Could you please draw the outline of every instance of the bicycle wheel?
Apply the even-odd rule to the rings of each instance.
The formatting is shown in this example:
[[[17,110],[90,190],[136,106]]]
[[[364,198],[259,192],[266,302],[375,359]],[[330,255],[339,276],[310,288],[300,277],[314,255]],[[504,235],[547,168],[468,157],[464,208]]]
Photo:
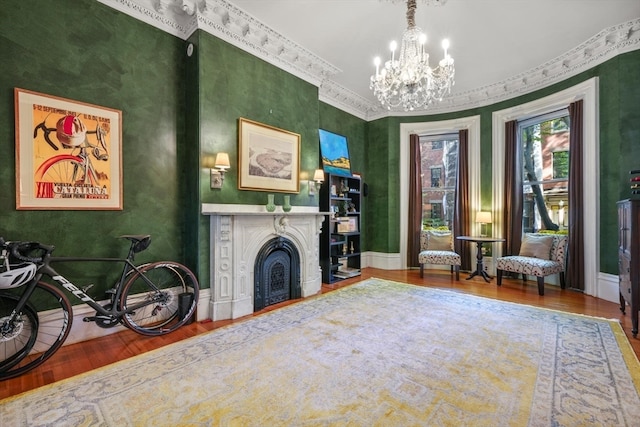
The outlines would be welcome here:
[[[36,172],[36,176],[38,180],[53,182],[59,182],[73,184],[80,182],[85,183],[89,183],[94,186],[98,184],[96,177],[89,168],[84,169],[82,157],[70,155],[60,155],[49,159],[40,166]]]
[[[40,365],[55,353],[63,343],[70,332],[72,321],[72,307],[66,295],[55,287],[45,282],[38,282],[25,307],[14,322],[9,322],[9,318],[17,302],[18,294],[7,293],[0,296],[0,379],[6,379],[18,376]]]
[[[162,335],[173,331],[189,321],[195,312],[199,294],[199,286],[194,274],[186,267],[178,263],[161,261],[148,264],[144,266],[125,283],[120,300],[121,309],[128,312],[123,316],[123,322],[130,328],[143,335]]]
[[[37,313],[29,305],[25,306],[24,310],[13,323],[9,322],[9,317],[18,303],[19,297],[15,295],[8,295],[2,294],[0,297],[0,325],[1,330],[0,349],[0,373],[7,371],[29,353],[35,342],[37,335],[37,326],[38,322]]]

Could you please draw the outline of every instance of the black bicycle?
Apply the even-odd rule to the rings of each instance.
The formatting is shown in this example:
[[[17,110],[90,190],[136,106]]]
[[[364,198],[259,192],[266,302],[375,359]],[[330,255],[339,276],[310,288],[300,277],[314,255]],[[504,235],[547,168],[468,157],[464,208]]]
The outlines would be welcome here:
[[[143,335],[163,335],[175,330],[190,320],[194,315],[198,301],[199,285],[195,276],[187,267],[172,261],[161,261],[134,265],[134,255],[146,249],[151,241],[150,235],[126,235],[121,237],[130,240],[130,247],[126,258],[52,257],[54,247],[36,242],[7,242],[0,237],[0,380],[18,376],[42,364],[60,348],[68,336],[73,321],[73,308],[63,288],[96,311],[95,315],[83,318],[84,322],[94,322],[100,327],[109,328],[122,324]],[[57,272],[50,264],[58,262],[81,262],[85,261],[123,263],[123,268],[120,277],[101,304],[87,294],[88,287],[81,289]],[[48,283],[42,280],[46,275],[54,284]]]

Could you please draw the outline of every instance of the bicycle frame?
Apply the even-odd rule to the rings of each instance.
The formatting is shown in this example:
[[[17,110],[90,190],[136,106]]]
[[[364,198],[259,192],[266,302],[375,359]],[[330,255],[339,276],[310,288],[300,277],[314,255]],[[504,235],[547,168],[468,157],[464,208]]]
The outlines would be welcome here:
[[[35,276],[29,283],[25,285],[25,289],[20,298],[12,315],[21,311],[33,292],[37,284],[44,276],[48,276],[60,286],[69,292],[75,297],[95,310],[97,315],[105,316],[105,320],[115,320],[120,319],[123,315],[128,314],[148,305],[157,303],[159,301],[154,299],[140,302],[127,308],[127,310],[120,310],[117,303],[121,295],[122,287],[128,275],[134,272],[140,273],[140,267],[132,263],[132,249],[130,249],[130,253],[128,258],[98,258],[76,257],[53,257],[47,254],[43,257],[42,263],[39,266]],[[114,287],[114,291],[110,298],[111,304],[111,309],[107,309],[101,305],[84,291],[56,271],[50,264],[57,262],[102,262],[123,263],[124,265],[120,278]],[[143,273],[139,275],[153,289],[158,290],[154,283],[147,278]],[[90,320],[96,320],[97,316],[94,319],[88,318]]]

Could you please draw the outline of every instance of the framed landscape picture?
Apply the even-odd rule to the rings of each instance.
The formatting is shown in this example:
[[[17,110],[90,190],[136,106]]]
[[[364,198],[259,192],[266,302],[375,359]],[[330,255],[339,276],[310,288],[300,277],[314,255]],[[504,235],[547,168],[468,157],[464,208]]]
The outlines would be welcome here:
[[[121,148],[122,116],[121,111],[21,89],[14,88],[15,115],[16,197],[16,210],[122,210],[122,169]]]
[[[299,178],[300,152],[300,135],[295,133],[242,118],[239,118],[239,190],[250,190],[291,193],[298,193],[300,184]]]
[[[319,129],[319,137],[323,168],[326,173],[349,177],[351,176],[351,168],[347,140],[345,136],[341,135],[321,129]]]

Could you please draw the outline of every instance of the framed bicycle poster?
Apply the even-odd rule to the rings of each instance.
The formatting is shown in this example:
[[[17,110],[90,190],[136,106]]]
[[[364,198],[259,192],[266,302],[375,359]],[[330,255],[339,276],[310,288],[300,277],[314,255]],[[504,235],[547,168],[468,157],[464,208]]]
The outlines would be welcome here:
[[[15,87],[16,169],[16,210],[122,210],[122,115],[121,111],[21,89]]]
[[[299,134],[280,129],[242,118],[239,118],[239,190],[251,190],[295,193],[299,193],[300,138]]]

